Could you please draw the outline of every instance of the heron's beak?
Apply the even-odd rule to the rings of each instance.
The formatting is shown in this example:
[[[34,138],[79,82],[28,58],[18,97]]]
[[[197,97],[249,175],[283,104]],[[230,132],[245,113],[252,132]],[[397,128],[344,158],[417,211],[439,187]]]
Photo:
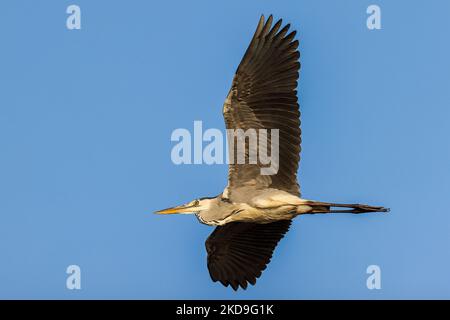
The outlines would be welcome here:
[[[157,214],[169,214],[186,213],[190,213],[195,211],[192,211],[193,206],[180,205],[180,206],[173,207],[161,210],[154,212]]]

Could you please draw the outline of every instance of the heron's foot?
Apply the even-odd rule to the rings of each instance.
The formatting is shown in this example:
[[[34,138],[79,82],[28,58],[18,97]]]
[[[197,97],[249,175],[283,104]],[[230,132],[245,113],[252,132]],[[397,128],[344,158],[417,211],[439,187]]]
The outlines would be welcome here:
[[[349,212],[355,214],[357,214],[371,212],[381,212],[386,213],[390,211],[390,210],[391,209],[377,206],[372,206],[361,204],[354,204],[356,205],[349,207],[353,209]]]
[[[336,203],[314,202],[309,202],[308,205],[313,209],[307,214],[324,213],[347,213],[358,214],[372,212],[381,212],[385,213],[390,211],[390,209],[385,207],[377,206],[372,206],[364,204],[340,204]]]

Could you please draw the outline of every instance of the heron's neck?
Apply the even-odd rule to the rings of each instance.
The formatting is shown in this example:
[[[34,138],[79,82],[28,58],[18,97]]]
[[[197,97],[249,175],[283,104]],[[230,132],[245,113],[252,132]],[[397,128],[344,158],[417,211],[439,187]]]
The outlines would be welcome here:
[[[224,219],[230,215],[233,211],[233,207],[231,203],[223,201],[221,201],[221,197],[216,197],[218,198],[208,199],[208,203],[203,206],[206,208],[196,213],[198,220],[202,223],[209,225],[220,225]]]

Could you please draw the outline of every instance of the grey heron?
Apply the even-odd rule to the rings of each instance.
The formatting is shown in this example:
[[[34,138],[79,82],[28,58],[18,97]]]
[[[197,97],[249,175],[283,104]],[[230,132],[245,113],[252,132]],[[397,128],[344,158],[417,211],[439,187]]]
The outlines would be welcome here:
[[[279,169],[274,175],[262,175],[260,170],[264,165],[260,163],[229,163],[228,184],[222,193],[215,197],[199,198],[182,205],[155,212],[161,214],[171,214],[176,213],[195,214],[199,222],[216,227],[205,243],[207,252],[207,266],[212,280],[221,282],[225,286],[230,285],[235,291],[240,287],[246,289],[249,283],[254,285],[270,261],[273,251],[290,227],[293,218],[305,214],[387,212],[388,208],[358,204],[342,204],[310,200],[301,197],[297,176],[301,146],[300,113],[296,90],[300,67],[298,46],[299,42],[295,39],[296,31],[288,32],[290,25],[282,26],[282,19],[278,20],[272,27],[273,19],[272,15],[266,20],[262,15],[253,37],[237,69],[223,107],[223,114],[227,129],[279,129]],[[248,160],[248,148],[244,153]]]

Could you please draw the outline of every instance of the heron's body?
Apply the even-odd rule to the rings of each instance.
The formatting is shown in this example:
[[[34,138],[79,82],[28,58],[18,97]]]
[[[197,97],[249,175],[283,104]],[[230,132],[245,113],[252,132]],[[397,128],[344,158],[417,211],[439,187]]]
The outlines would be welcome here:
[[[293,218],[300,214],[307,213],[313,209],[308,203],[309,201],[300,198],[281,190],[273,189],[268,189],[252,195],[247,202],[234,203],[221,195],[215,198],[209,199],[206,205],[207,209],[202,211],[202,214],[197,216],[202,223],[210,225],[223,225],[232,222],[237,222],[268,223],[283,220],[288,220]]]
[[[246,202],[232,202],[222,194],[214,198],[206,198],[201,200],[202,204],[201,214],[194,212],[199,220],[201,222],[208,225],[219,226],[232,222],[243,222],[264,224],[282,220],[290,220],[301,214],[331,213],[336,212],[354,213],[373,212],[385,212],[389,209],[359,204],[341,204],[327,203],[300,198],[287,192],[281,190],[269,188],[249,195]],[[331,210],[332,207],[348,208],[341,210]]]
[[[258,133],[257,142],[261,137],[260,129],[279,131],[278,140],[268,136],[268,144],[274,140],[279,156],[276,163],[277,170],[269,175],[261,174],[266,165],[261,161],[251,162],[249,155],[253,150],[250,145],[246,145],[244,163],[231,163],[229,167],[228,184],[223,193],[214,198],[201,198],[182,205],[159,211],[160,214],[179,213],[188,213],[195,214],[201,223],[217,226],[206,242],[208,257],[208,269],[213,280],[219,281],[226,286],[230,285],[236,290],[239,286],[245,289],[249,283],[254,284],[268,263],[277,244],[288,230],[292,219],[303,214],[347,212],[352,213],[377,212],[387,212],[387,208],[356,204],[340,204],[302,199],[297,177],[301,146],[300,114],[296,90],[300,67],[298,45],[295,31],[288,33],[289,25],[282,27],[281,19],[272,26],[272,15],[266,20],[262,16],[248,48],[237,70],[222,109],[227,129],[253,130]],[[228,145],[235,148],[233,143]]]

